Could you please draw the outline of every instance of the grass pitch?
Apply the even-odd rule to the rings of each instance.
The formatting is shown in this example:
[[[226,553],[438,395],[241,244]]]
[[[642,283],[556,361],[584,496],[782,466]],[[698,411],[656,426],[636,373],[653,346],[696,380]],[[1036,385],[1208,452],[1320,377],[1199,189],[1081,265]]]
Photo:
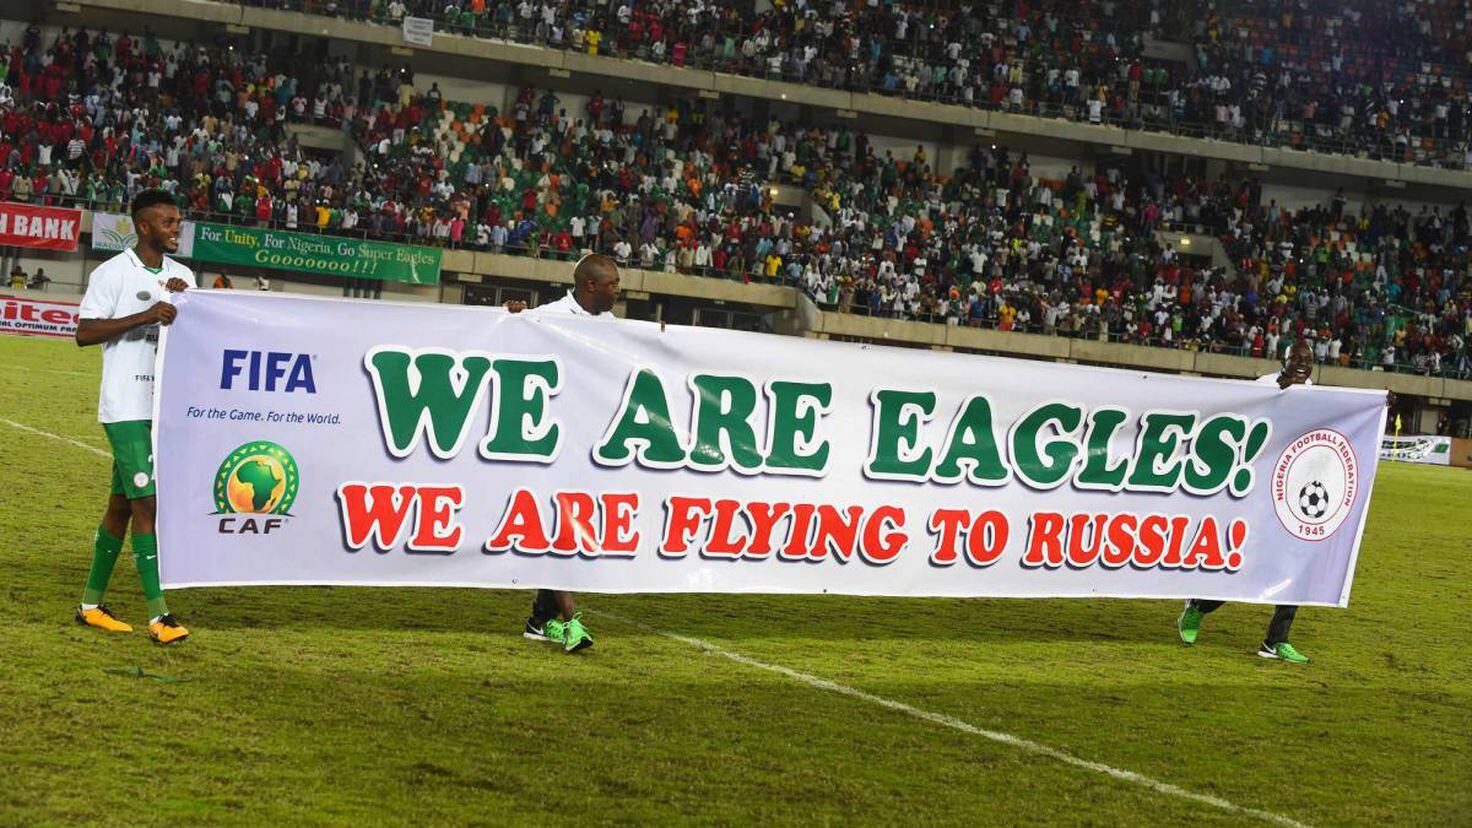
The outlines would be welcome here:
[[[1139,823],[1248,821],[1252,819],[740,662],[660,634],[668,631],[930,712],[1301,823],[1466,823],[1472,810],[1472,678],[1468,592],[1472,579],[1472,474],[1398,463],[1381,466],[1350,610],[1304,609],[1293,639],[1315,662],[1303,669],[1254,657],[1269,609],[1234,604],[1211,616],[1194,649],[1176,643],[1177,602],[864,599],[834,597],[586,596],[597,647],[573,658],[519,636],[530,593],[468,590],[275,588],[176,591],[170,602],[195,635],[176,649],[151,647],[143,633],[111,637],[72,623],[108,481],[105,437],[94,419],[100,353],[63,342],[0,338],[0,761],[0,824],[739,822]],[[135,626],[145,619],[136,576],[126,559],[116,570],[108,601]]]

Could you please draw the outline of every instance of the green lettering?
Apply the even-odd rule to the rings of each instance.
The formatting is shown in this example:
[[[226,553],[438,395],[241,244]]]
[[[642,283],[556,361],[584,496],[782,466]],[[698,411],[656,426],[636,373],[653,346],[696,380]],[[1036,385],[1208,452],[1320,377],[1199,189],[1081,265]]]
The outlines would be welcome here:
[[[694,443],[690,453],[690,463],[695,469],[710,470],[724,469],[728,464],[744,471],[755,471],[761,467],[762,457],[756,443],[755,430],[750,421],[755,411],[758,391],[752,382],[742,377],[698,374],[691,378],[690,383],[695,395]],[[730,450],[729,459],[724,450],[728,445]]]
[[[1185,483],[1190,489],[1202,493],[1215,492],[1226,484],[1237,463],[1238,453],[1237,447],[1245,440],[1247,429],[1247,420],[1232,414],[1220,414],[1209,419],[1202,424],[1192,442],[1193,460],[1184,467]]]
[[[986,397],[978,395],[968,399],[952,426],[942,458],[934,471],[935,477],[943,482],[958,482],[965,468],[969,480],[976,485],[991,485],[1006,480],[1008,471],[1001,458],[1000,451],[993,429],[993,418],[989,401]]]
[[[800,451],[799,442],[810,445],[814,438],[820,413],[828,408],[832,399],[832,385],[827,383],[804,383],[773,380],[768,387],[770,402],[770,436],[766,464],[771,469],[776,469],[821,473],[825,471],[830,451],[829,441],[823,440],[809,451]]]
[[[1122,484],[1126,476],[1129,463],[1127,457],[1110,466],[1110,445],[1112,438],[1129,416],[1124,409],[1105,407],[1092,411],[1089,417],[1085,440],[1085,464],[1076,478],[1077,484],[1098,488],[1115,488]]]
[[[1080,451],[1079,445],[1069,436],[1078,429],[1083,419],[1083,408],[1064,403],[1046,403],[1035,408],[1018,421],[1013,430],[1011,442],[1013,465],[1018,474],[1031,485],[1038,488],[1053,488],[1065,479]],[[1043,429],[1050,423],[1055,424],[1058,436],[1043,443]]]
[[[496,359],[492,366],[498,377],[495,425],[494,431],[481,446],[481,455],[494,459],[524,459],[550,461],[556,455],[560,432],[557,422],[544,422],[548,395],[556,393],[559,387],[559,366],[555,359],[536,361],[512,359]]]
[[[1128,488],[1152,491],[1170,491],[1177,488],[1185,461],[1175,456],[1182,437],[1189,434],[1195,423],[1196,415],[1187,413],[1148,412],[1142,418],[1142,430],[1127,484]],[[1158,465],[1163,461],[1169,463],[1162,468]]]
[[[593,454],[594,460],[604,465],[618,466],[627,464],[633,456],[629,443],[637,444],[637,460],[640,464],[655,468],[669,468],[683,463],[686,455],[670,416],[667,396],[659,376],[649,369],[640,369],[629,379],[620,413]]]
[[[381,426],[389,452],[396,457],[408,456],[416,448],[421,434],[427,432],[430,449],[437,457],[448,459],[457,453],[465,438],[470,417],[476,407],[490,367],[490,359],[483,355],[461,355],[430,351],[418,352],[392,347],[383,347],[369,352],[366,361],[377,399]],[[417,387],[410,388],[410,366],[418,377]]]
[[[929,471],[932,455],[931,449],[927,448],[911,457],[903,456],[912,452],[918,440],[920,424],[932,414],[936,403],[936,394],[932,392],[914,392],[881,388],[873,393],[874,419],[870,456],[866,466],[866,473],[872,477],[911,477],[923,479]]]

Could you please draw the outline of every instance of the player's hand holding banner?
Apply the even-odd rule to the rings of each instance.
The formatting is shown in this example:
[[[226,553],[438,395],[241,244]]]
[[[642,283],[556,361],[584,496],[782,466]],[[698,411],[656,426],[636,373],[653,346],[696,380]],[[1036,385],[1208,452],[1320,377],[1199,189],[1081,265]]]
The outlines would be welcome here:
[[[163,579],[167,587],[238,584],[454,585],[615,592],[765,592],[891,595],[1189,597],[1326,605],[1346,603],[1377,459],[1385,409],[1383,392],[1276,386],[1056,364],[881,348],[582,317],[511,315],[499,310],[316,300],[218,292],[183,295],[189,307],[166,332],[156,418]]]

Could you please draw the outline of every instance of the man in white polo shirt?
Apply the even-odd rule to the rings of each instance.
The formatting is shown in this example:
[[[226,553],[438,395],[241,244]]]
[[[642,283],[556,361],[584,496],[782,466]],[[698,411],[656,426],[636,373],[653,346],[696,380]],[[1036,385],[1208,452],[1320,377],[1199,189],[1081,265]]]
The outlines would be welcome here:
[[[612,309],[618,298],[620,278],[618,268],[614,261],[603,255],[587,254],[576,264],[573,274],[574,287],[563,298],[534,309],[531,314],[568,314],[612,318]],[[581,614],[576,612],[573,593],[543,589],[537,591],[531,613],[524,625],[524,635],[529,638],[561,644],[566,652],[575,652],[593,645],[593,639],[582,623]],[[504,304],[508,312],[517,313],[527,310],[525,303],[512,299]]]
[[[82,600],[75,615],[79,623],[113,632],[131,632],[132,627],[116,618],[101,602],[131,521],[133,557],[148,605],[150,639],[163,645],[182,641],[190,634],[169,611],[160,584],[155,527],[156,506],[153,463],[152,422],[155,362],[159,326],[171,324],[178,312],[165,295],[195,287],[195,276],[189,268],[164,256],[177,250],[182,217],[172,195],[159,189],[140,192],[130,206],[138,243],[93,270],[80,310],[76,339],[78,346],[103,345],[103,365],[98,414],[114,454],[109,502],[94,541],[94,554]]]
[[[1294,605],[1277,605],[1257,654],[1261,657],[1296,664],[1308,664],[1309,658],[1298,652],[1287,640],[1298,607]],[[1277,385],[1281,391],[1293,385],[1313,385],[1310,378],[1314,365],[1314,351],[1308,340],[1300,338],[1291,345],[1281,373],[1262,376],[1256,382]],[[1206,615],[1221,607],[1226,602],[1217,600],[1190,599],[1178,619],[1178,632],[1182,642],[1189,645],[1195,643]],[[1387,405],[1393,405],[1395,400],[1394,392],[1387,392]]]

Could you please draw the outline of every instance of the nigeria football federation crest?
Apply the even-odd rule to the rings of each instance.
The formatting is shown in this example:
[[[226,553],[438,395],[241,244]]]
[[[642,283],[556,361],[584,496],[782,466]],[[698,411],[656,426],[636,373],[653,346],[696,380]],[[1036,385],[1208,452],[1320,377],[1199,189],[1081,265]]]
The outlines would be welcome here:
[[[1332,429],[1321,428],[1310,431],[1293,440],[1278,457],[1273,467],[1271,489],[1276,514],[1287,532],[1302,540],[1319,541],[1331,536],[1344,522],[1349,515],[1358,492],[1359,474],[1357,458],[1347,437]]]

